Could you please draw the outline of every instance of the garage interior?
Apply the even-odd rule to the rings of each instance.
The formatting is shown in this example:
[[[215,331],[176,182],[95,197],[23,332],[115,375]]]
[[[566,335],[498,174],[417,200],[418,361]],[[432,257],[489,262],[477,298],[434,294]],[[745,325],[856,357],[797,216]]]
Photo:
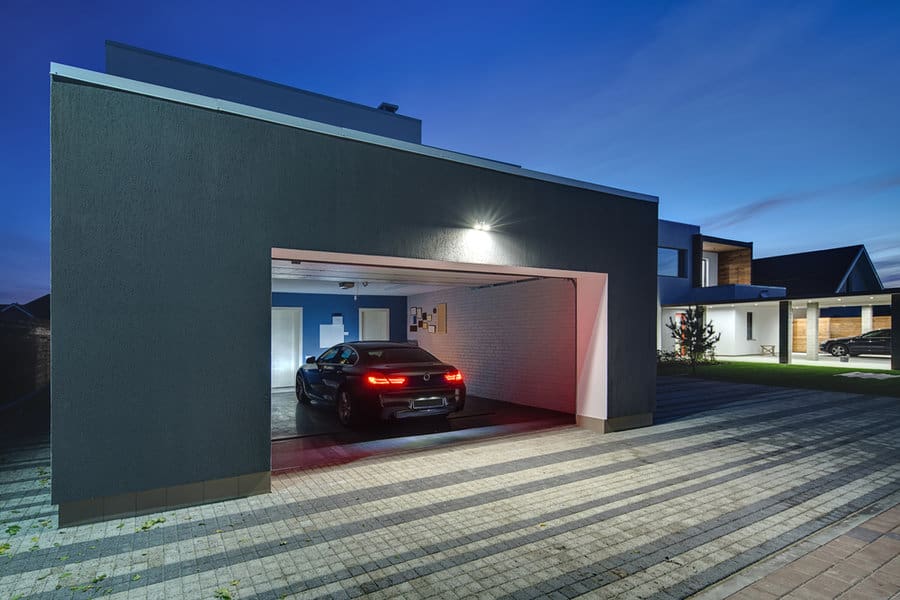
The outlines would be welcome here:
[[[276,258],[273,251],[272,268],[271,406],[272,412],[273,472],[347,461],[379,451],[396,450],[524,430],[575,423],[576,402],[575,321],[575,281],[569,278],[327,262],[292,258]],[[336,343],[360,340],[384,340],[414,343],[462,371],[468,390],[465,410],[445,417],[401,420],[350,430],[339,424],[334,405],[314,401],[308,405],[297,401],[294,386],[295,372],[308,356],[317,356]]]

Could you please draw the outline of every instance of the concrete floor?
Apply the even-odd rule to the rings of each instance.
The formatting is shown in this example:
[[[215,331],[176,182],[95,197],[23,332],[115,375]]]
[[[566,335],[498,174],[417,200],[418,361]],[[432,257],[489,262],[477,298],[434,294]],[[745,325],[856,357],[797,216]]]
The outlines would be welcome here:
[[[427,433],[538,420],[561,420],[565,423],[574,423],[574,416],[548,410],[468,395],[463,411],[443,417],[420,419],[407,419],[391,423],[376,423],[360,431],[351,432],[339,423],[334,404],[312,401],[309,405],[297,402],[293,389],[272,389],[272,416],[271,427],[273,440],[315,436],[330,436],[339,441],[359,441],[406,435],[417,432]]]
[[[468,396],[464,410],[449,416],[375,423],[363,428],[349,429],[339,424],[334,405],[314,401],[308,405],[297,402],[293,390],[272,390],[272,470],[277,473],[299,468],[307,468],[346,463],[379,454],[444,446],[458,442],[572,424],[575,420],[573,415],[474,396]]]
[[[49,449],[42,441],[0,451],[0,598],[76,598],[109,596],[113,598],[240,598],[479,598],[610,597],[681,598],[703,590],[719,598],[716,583],[879,505],[893,502],[900,490],[900,406],[896,399],[661,377],[659,384],[660,425],[605,436],[571,426],[369,458],[338,466],[275,475],[271,494],[58,531],[54,507],[49,504]]]

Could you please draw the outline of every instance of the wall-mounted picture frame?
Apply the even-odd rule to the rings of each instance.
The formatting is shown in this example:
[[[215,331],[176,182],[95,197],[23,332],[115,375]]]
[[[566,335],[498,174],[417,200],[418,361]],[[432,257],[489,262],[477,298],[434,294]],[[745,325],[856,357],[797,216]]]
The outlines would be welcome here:
[[[409,331],[412,332],[417,332],[418,329],[416,325],[410,325],[409,327]]]
[[[434,325],[429,325],[428,329],[429,333],[435,333],[436,331],[436,326]]]
[[[410,315],[416,315],[417,308],[415,307],[410,307]]]
[[[419,320],[418,322],[418,326],[419,328],[423,328],[425,327],[425,323],[423,320]]]
[[[437,331],[438,334],[447,334],[447,303],[440,303],[437,307],[436,319]]]

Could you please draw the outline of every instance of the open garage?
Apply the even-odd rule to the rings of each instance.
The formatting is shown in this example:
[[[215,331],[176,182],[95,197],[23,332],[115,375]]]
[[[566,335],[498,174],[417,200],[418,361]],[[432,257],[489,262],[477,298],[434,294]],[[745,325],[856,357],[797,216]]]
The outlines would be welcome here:
[[[576,278],[568,277],[340,263],[331,263],[293,258],[274,258],[272,262],[272,425],[273,471],[332,462],[339,451],[333,446],[394,437],[392,448],[445,442],[448,436],[430,434],[469,430],[482,436],[547,426],[574,423],[576,410],[576,366],[571,353],[576,341]],[[405,410],[404,418],[364,423],[362,427],[345,427],[337,418],[336,403],[320,399],[303,402],[297,383],[297,371],[306,360],[315,358],[334,345],[358,340],[401,342],[416,346],[457,367],[464,379],[467,392],[463,409],[434,417]],[[276,250],[277,256],[300,256],[304,253]],[[353,452],[339,453],[348,461]],[[398,440],[415,434],[416,440]]]
[[[362,314],[371,329],[383,328],[386,308],[389,335],[415,342],[462,370],[474,397],[572,415],[580,426],[603,432],[649,425],[654,411],[657,198],[295,116],[252,105],[254,80],[241,79],[248,93],[238,102],[63,65],[51,66],[51,256],[53,297],[52,398],[52,495],[62,526],[270,491],[272,469],[272,388],[283,374],[272,370],[273,308],[301,308],[303,315],[277,314],[279,332],[293,329],[303,342],[292,362],[321,351],[321,326],[347,340],[359,336],[360,309],[383,309]],[[375,281],[373,268],[417,270],[409,285],[419,284],[384,305],[346,304],[338,310],[307,298],[298,303],[275,270],[290,271],[286,262],[365,266],[372,275],[347,273],[358,301]],[[401,117],[362,106],[359,111],[381,120]],[[456,273],[454,282],[429,280],[428,272]],[[446,305],[445,333],[438,333],[440,305]],[[413,307],[423,316],[411,331]],[[203,76],[224,77],[220,71],[202,71]]]

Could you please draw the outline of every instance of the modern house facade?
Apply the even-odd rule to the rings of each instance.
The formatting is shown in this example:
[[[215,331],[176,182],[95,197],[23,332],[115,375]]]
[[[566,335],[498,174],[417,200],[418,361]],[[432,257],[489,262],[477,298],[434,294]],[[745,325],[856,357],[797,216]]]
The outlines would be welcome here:
[[[404,320],[410,307],[437,311],[437,303],[465,302],[465,311],[450,311],[446,333],[440,333],[443,347],[497,361],[505,349],[496,340],[551,340],[563,347],[564,368],[552,373],[571,391],[573,416],[579,425],[603,432],[651,424],[655,405],[654,314],[657,198],[550,175],[420,144],[420,122],[397,114],[395,106],[364,107],[117,44],[107,45],[107,74],[51,64],[52,447],[52,497],[63,525],[265,492],[270,489],[273,308],[295,308],[274,276],[277,270],[321,269],[337,291],[341,273],[353,273],[354,290],[372,290],[382,275],[416,277],[425,288],[407,295]],[[536,375],[495,369],[468,375],[472,388],[505,389],[504,379]],[[345,314],[331,324],[317,323],[316,350],[336,327],[338,339],[351,334]],[[566,307],[540,328],[521,330],[514,325],[542,318],[535,310],[544,303]],[[467,289],[442,302],[435,290],[453,285]],[[495,299],[506,308],[483,314]],[[437,343],[419,330],[420,344]],[[487,323],[492,336],[477,334]]]
[[[659,294],[658,315],[658,350],[674,351],[677,343],[665,325],[670,318],[677,322],[688,306],[702,306],[706,317],[722,335],[716,353],[722,356],[770,354],[787,364],[795,352],[802,352],[807,359],[817,360],[820,353],[819,345],[827,339],[864,333],[877,329],[893,329],[892,369],[900,368],[897,347],[897,319],[891,318],[898,313],[899,290],[885,288],[864,246],[860,245],[757,259],[753,259],[753,243],[705,236],[696,225],[660,220],[658,259]]]

